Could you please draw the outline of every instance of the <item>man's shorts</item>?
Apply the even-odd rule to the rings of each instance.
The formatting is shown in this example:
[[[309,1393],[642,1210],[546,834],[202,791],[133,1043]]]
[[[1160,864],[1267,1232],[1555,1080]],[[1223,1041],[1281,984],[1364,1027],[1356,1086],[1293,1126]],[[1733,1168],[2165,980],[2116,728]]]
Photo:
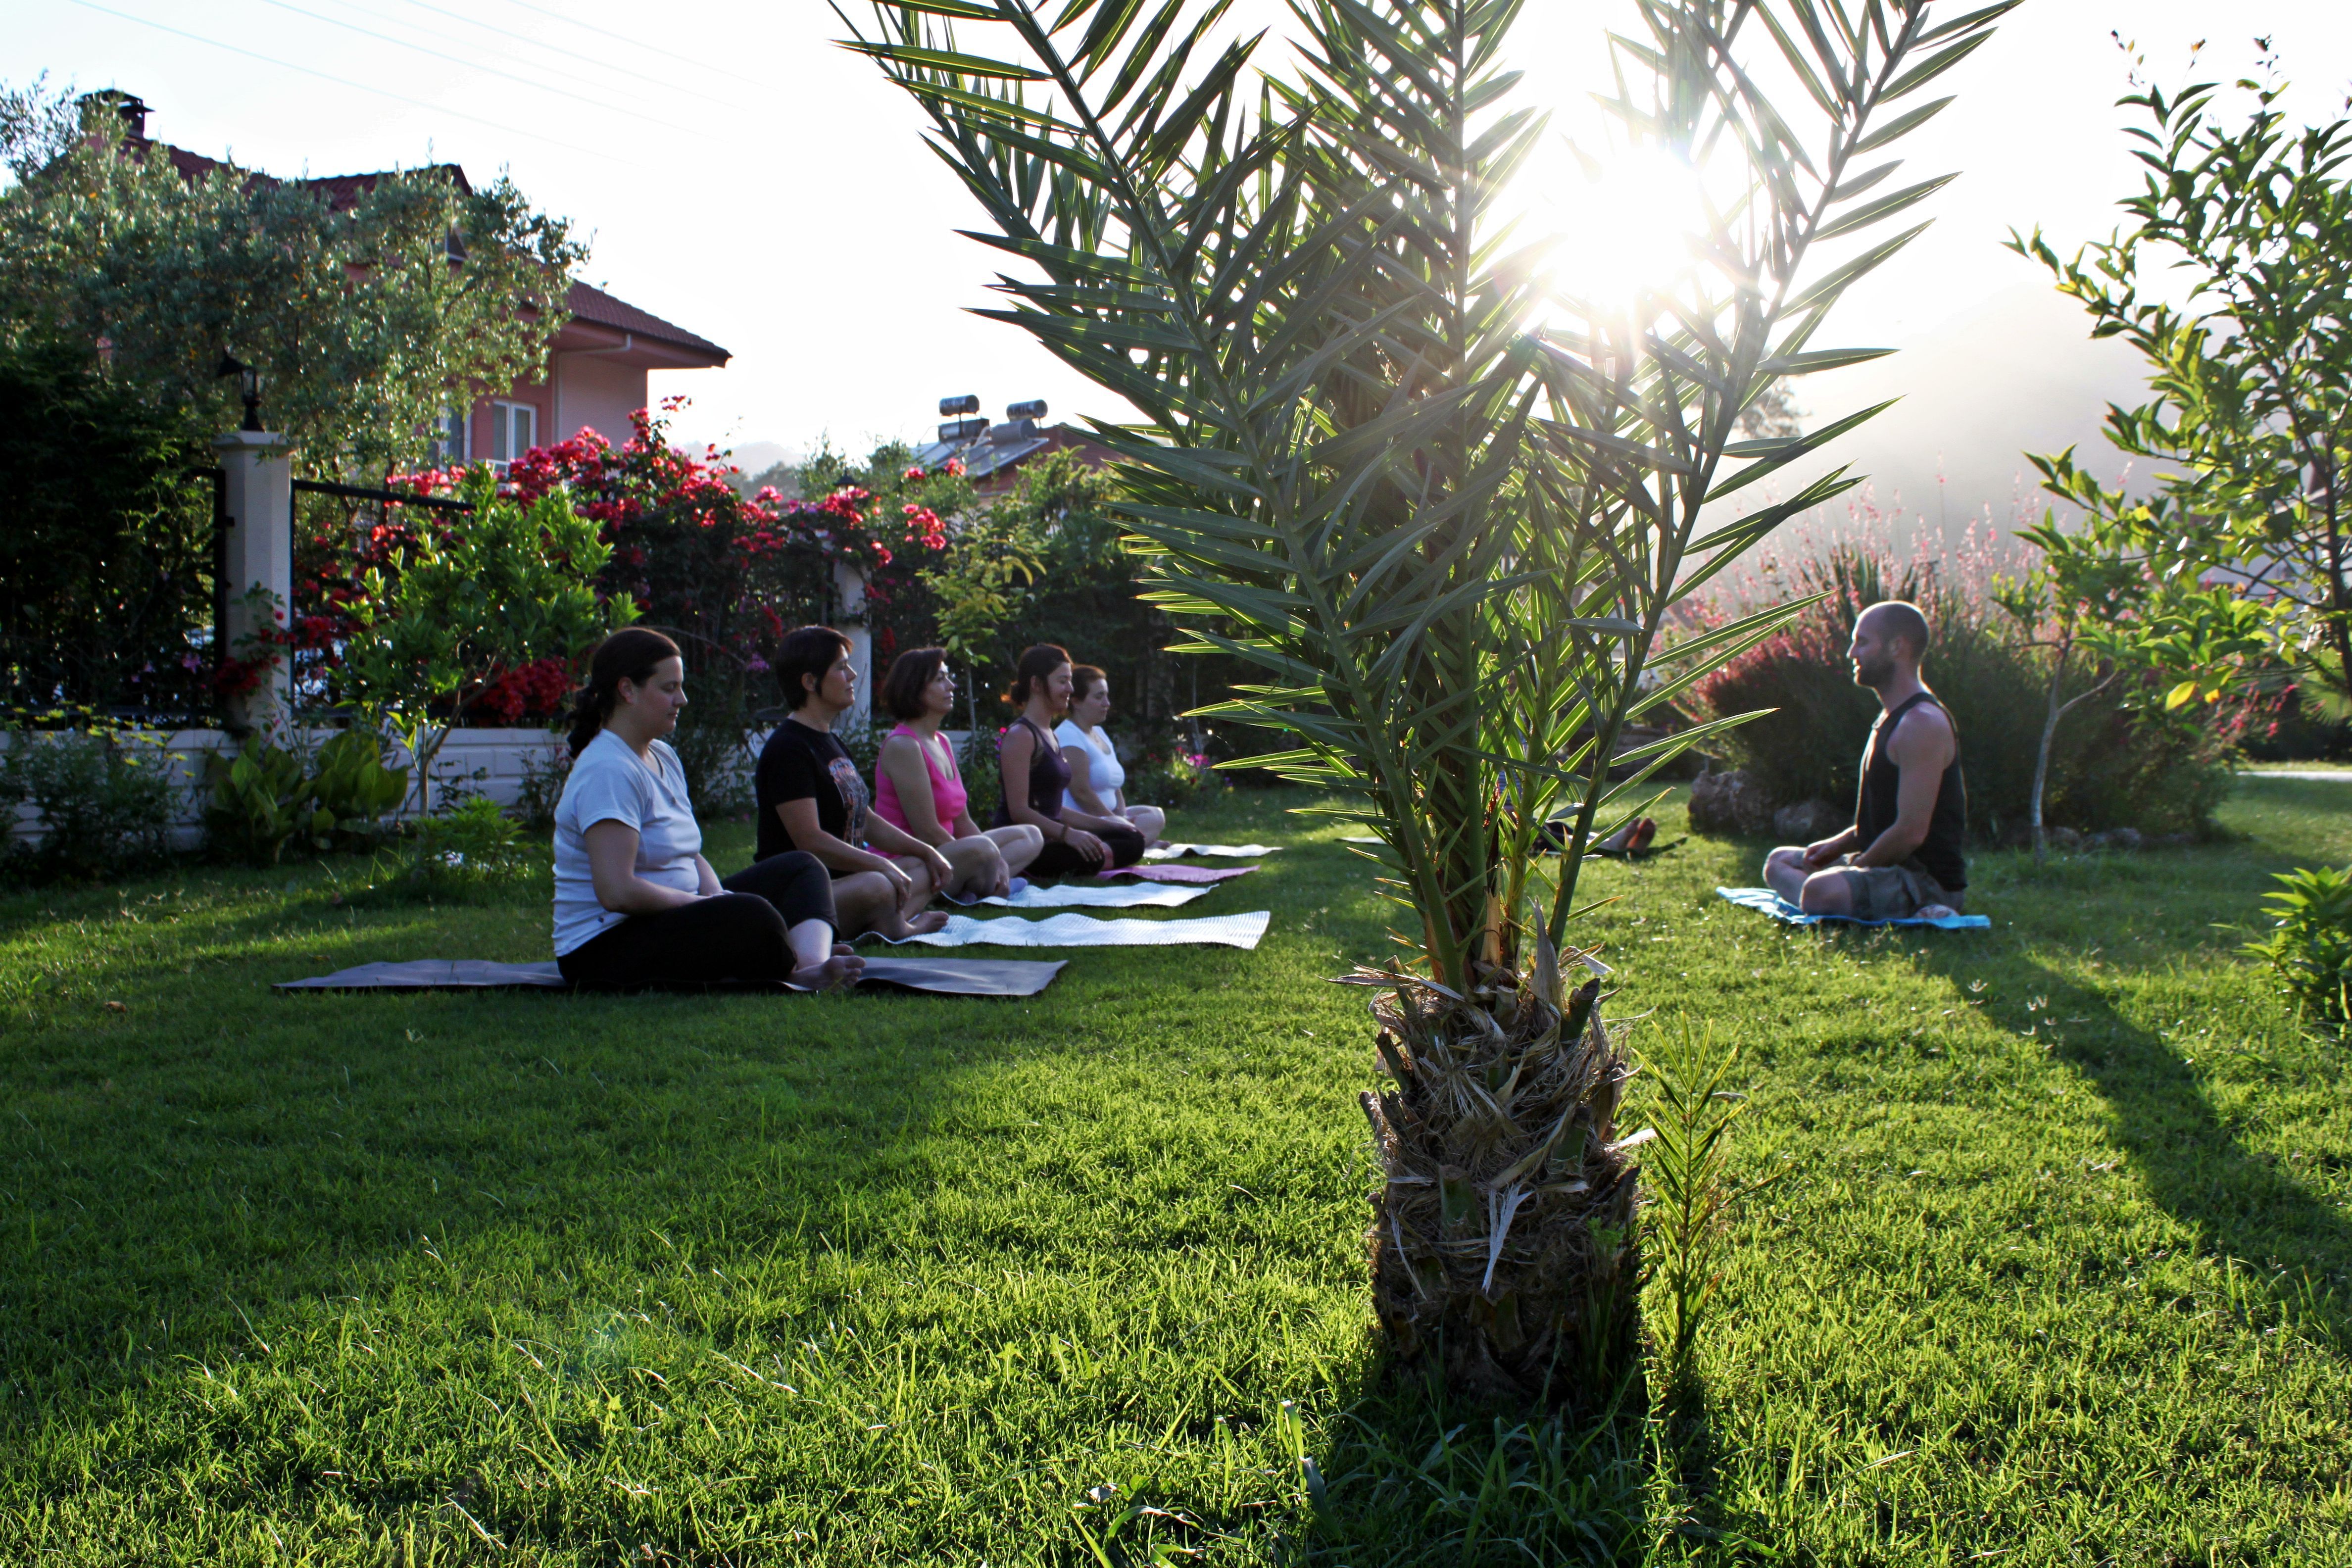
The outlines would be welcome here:
[[[1840,859],[1850,895],[1852,918],[1863,921],[1885,921],[1909,918],[1927,906],[1939,904],[1958,912],[1963,909],[1962,897],[1947,891],[1932,876],[1909,865],[1865,868],[1852,866],[1853,854]]]

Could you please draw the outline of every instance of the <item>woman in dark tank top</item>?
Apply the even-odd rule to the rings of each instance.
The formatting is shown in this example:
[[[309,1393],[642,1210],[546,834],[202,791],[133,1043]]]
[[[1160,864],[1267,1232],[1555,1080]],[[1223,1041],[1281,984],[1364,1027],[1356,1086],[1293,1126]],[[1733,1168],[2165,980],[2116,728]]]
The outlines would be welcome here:
[[[1045,877],[1090,873],[1134,865],[1147,847],[1141,835],[1128,821],[1096,816],[1065,807],[1064,799],[1071,776],[1070,767],[1053,736],[1053,727],[1070,704],[1072,663],[1066,652],[1055,645],[1039,645],[1024,651],[1010,696],[1024,710],[999,742],[1003,795],[991,826],[1004,826],[1025,823],[1039,827],[1047,842],[1029,868],[1029,875]],[[1016,804],[1015,775],[1026,782]]]
[[[1965,889],[1966,791],[1957,727],[1953,723],[1954,753],[1943,772],[1927,837],[1905,863],[1928,875],[1947,891],[1957,894]],[[1897,820],[1900,770],[1886,753],[1887,744],[1903,717],[1920,703],[1928,702],[1944,709],[1931,692],[1923,690],[1881,716],[1873,727],[1860,777],[1855,817],[1859,847],[1868,847]],[[1943,710],[1948,723],[1951,722],[1948,708]]]

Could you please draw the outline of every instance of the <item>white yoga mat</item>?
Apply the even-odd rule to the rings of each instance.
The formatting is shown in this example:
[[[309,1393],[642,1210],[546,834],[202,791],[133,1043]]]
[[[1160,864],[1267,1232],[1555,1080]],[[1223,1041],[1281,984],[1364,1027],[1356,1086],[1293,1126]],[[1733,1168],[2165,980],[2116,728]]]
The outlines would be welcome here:
[[[1191,856],[1234,858],[1255,857],[1278,852],[1282,847],[1254,844],[1238,846],[1169,843],[1147,848],[1142,858],[1148,862],[1172,860]]]
[[[1038,886],[1015,878],[1013,892],[1006,896],[991,895],[976,900],[948,899],[949,903],[967,908],[981,904],[1021,910],[1063,908],[1176,908],[1214,890],[1213,887],[1168,886],[1152,883],[1077,883]]]
[[[1222,944],[1253,951],[1267,929],[1271,911],[1262,910],[1241,914],[1164,921],[1131,919],[1104,920],[1070,912],[1034,921],[1013,915],[983,920],[951,914],[944,930],[904,938],[902,942],[950,947],[978,944],[1041,948]]]

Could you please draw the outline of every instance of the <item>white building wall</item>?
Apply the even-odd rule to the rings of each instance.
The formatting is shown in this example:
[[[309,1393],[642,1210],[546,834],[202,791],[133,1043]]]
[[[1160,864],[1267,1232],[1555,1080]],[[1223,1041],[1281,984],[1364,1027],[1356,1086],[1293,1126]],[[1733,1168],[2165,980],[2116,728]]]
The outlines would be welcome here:
[[[550,443],[570,439],[583,426],[594,430],[617,447],[632,437],[631,415],[647,405],[647,372],[587,351],[555,355],[555,421],[545,437]]]

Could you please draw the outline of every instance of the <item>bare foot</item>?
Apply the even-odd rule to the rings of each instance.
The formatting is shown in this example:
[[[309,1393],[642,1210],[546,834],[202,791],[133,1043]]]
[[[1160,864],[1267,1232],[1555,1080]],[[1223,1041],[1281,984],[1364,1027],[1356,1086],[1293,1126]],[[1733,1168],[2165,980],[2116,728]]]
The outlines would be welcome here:
[[[898,916],[887,921],[877,922],[872,929],[874,933],[892,942],[902,942],[914,935],[925,934],[943,929],[949,919],[948,912],[934,910],[921,913],[912,917]]]
[[[854,984],[863,975],[864,961],[837,944],[835,952],[820,964],[793,971],[790,978],[793,984],[821,991],[835,989]]]

